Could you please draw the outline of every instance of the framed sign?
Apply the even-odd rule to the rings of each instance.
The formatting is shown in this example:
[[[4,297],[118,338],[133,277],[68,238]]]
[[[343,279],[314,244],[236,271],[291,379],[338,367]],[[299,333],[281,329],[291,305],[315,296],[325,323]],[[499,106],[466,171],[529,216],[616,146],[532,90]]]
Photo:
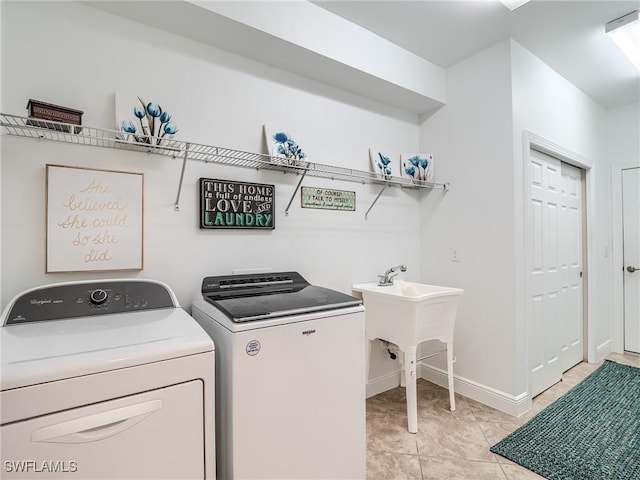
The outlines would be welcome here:
[[[63,272],[143,270],[143,173],[137,173],[103,170],[48,164],[46,168],[46,273]]]
[[[310,208],[336,210],[349,211],[355,211],[355,206],[356,192],[340,190],[311,187],[301,187],[301,204],[302,208]]]
[[[200,178],[200,228],[207,229],[274,229],[274,185],[249,183],[214,179]]]

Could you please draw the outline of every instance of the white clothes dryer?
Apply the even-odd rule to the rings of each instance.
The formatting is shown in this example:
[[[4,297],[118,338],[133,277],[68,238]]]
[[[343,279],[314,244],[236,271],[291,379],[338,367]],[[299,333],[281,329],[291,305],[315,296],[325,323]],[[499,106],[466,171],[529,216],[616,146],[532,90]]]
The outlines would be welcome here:
[[[0,332],[1,381],[0,442],[2,478],[163,479],[215,479],[214,370],[214,343],[196,321],[180,308],[174,294],[167,285],[155,281],[127,279],[54,284],[26,291],[14,298],[4,310]]]

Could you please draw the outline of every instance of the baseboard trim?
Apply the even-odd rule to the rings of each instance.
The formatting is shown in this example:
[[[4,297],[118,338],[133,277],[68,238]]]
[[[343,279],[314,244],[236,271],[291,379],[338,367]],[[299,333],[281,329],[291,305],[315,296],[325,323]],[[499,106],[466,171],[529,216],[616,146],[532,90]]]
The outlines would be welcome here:
[[[516,396],[511,395],[493,388],[459,376],[454,375],[454,388],[455,392],[505,413],[517,417],[527,412],[531,408],[532,402],[527,391]],[[448,379],[446,370],[439,369],[424,363],[418,363],[418,377],[448,389]]]
[[[368,398],[386,391],[396,387],[400,385],[400,371],[396,371],[373,379],[370,379],[366,387],[366,397]]]
[[[591,363],[596,363],[605,358],[611,353],[613,352],[612,348],[613,346],[613,342],[611,338],[600,345],[596,347],[596,360]]]

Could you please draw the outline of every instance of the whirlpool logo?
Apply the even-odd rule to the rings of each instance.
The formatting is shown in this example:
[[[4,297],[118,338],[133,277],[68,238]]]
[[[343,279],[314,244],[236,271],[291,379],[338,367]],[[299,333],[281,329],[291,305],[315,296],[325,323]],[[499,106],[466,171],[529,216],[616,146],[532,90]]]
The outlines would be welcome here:
[[[301,333],[306,336],[310,336],[312,334],[316,333],[316,330],[314,329],[310,329],[312,330],[306,330]]]

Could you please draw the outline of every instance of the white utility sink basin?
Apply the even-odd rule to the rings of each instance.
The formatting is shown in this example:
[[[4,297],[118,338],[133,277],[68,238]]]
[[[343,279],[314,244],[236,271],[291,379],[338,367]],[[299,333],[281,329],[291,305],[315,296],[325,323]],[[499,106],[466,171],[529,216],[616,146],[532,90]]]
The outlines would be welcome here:
[[[461,289],[432,285],[405,281],[401,280],[397,280],[395,284],[382,286],[377,283],[369,283],[355,284],[351,287],[353,291],[393,298],[402,296],[404,300],[411,302],[418,302],[443,296],[455,295],[459,295],[465,292]]]
[[[353,284],[352,291],[361,293],[366,311],[366,330],[368,339],[381,338],[397,345],[406,352],[405,348],[432,339],[438,339],[446,343],[452,341],[458,297],[464,293],[463,289],[401,281],[389,286],[380,286],[376,283]]]
[[[381,286],[376,283],[353,284],[352,291],[361,294],[365,308],[366,324],[366,334],[368,341],[368,351],[370,357],[370,340],[381,339],[396,344],[404,354],[404,378],[407,388],[407,407],[409,430],[412,434],[417,432],[416,365],[416,356],[417,346],[424,341],[437,339],[447,345],[447,355],[448,377],[451,411],[455,410],[455,403],[453,383],[453,339],[456,313],[459,296],[465,293],[462,289],[397,280],[393,285]]]

